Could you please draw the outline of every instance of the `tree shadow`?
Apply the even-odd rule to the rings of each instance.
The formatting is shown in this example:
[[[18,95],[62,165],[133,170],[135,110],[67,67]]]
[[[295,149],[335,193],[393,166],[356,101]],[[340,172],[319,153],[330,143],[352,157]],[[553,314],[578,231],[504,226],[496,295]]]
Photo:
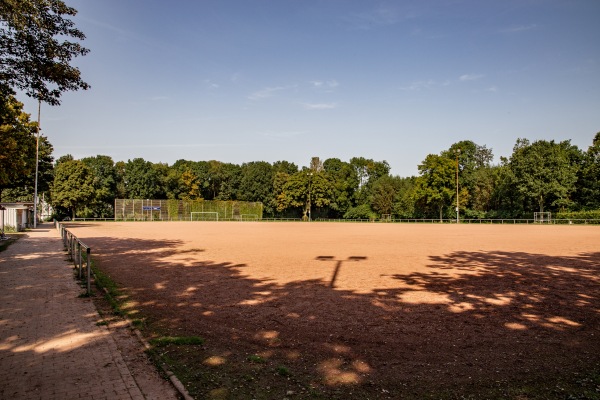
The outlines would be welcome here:
[[[173,336],[199,335],[207,339],[204,353],[195,354],[192,363],[208,365],[210,357],[218,357],[218,367],[255,368],[247,363],[248,356],[258,355],[273,365],[284,365],[292,371],[295,380],[329,394],[332,390],[366,394],[372,398],[395,398],[439,389],[466,390],[476,384],[493,385],[524,379],[551,379],[562,374],[599,367],[600,359],[600,253],[587,253],[572,257],[559,257],[519,252],[457,252],[440,256],[430,256],[430,272],[388,275],[398,284],[391,288],[375,288],[368,294],[334,288],[341,266],[367,257],[339,259],[334,256],[311,256],[309,260],[336,262],[331,280],[312,279],[280,284],[273,280],[252,278],[245,271],[247,264],[205,259],[203,249],[184,249],[180,240],[115,239],[103,237],[83,239],[94,248],[100,267],[122,286],[131,297],[130,307],[139,310],[157,330]]]

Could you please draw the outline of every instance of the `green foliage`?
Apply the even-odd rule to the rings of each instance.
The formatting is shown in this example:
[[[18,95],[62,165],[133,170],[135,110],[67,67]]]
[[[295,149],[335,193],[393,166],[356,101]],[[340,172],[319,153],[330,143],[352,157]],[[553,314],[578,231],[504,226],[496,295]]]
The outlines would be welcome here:
[[[555,213],[553,218],[556,219],[579,220],[591,220],[591,219],[600,221],[600,209],[595,210],[577,211],[563,212],[559,212]]]
[[[94,194],[92,198],[86,205],[81,214],[82,217],[88,217],[105,218],[114,216],[114,211],[113,207],[117,183],[116,172],[114,167],[114,163],[111,157],[102,155],[92,157],[87,157],[80,160],[88,167],[91,172],[93,179],[92,185],[94,189]]]
[[[37,124],[29,120],[29,115],[23,112],[23,104],[19,102],[12,96],[0,97],[0,190],[10,187],[24,176],[28,176],[35,172],[36,139]]]
[[[417,206],[423,210],[424,216],[431,217],[435,216],[436,212],[439,213],[440,221],[443,217],[443,208],[449,206],[456,189],[455,174],[455,162],[448,158],[441,156],[430,154],[426,158],[419,166],[420,177],[417,179],[415,191],[415,198]]]
[[[3,0],[0,4],[0,81],[0,93],[11,93],[13,89],[23,90],[28,96],[36,98],[53,105],[59,105],[62,92],[71,90],[88,89],[89,85],[82,80],[78,69],[70,65],[73,58],[87,54],[88,50],[77,42],[85,39],[84,35],[67,16],[75,16],[77,12],[74,8],[68,7],[62,0]],[[77,41],[64,40],[72,38]]]
[[[570,197],[575,190],[579,166],[576,160],[580,157],[579,150],[572,146],[568,140],[558,143],[541,140],[530,144],[527,139],[518,139],[509,162],[515,180],[516,188],[523,196],[537,202],[538,210],[543,212],[549,206],[555,209],[568,207],[572,204]]]
[[[93,184],[93,176],[91,170],[80,160],[64,161],[56,166],[55,171],[54,183],[52,189],[52,204],[57,207],[61,207],[71,211],[72,218],[75,218],[77,211],[81,208],[94,197],[95,192]]]
[[[373,212],[368,204],[362,204],[355,207],[353,207],[347,210],[343,217],[346,219],[362,219],[373,220],[377,218],[377,215]]]

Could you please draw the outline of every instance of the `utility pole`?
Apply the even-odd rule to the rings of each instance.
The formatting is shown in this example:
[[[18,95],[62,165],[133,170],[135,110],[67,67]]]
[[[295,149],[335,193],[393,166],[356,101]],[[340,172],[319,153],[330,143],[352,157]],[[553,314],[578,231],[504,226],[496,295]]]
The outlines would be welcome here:
[[[461,151],[460,149],[456,149],[455,154],[456,152],[456,208],[457,224],[460,222],[459,217],[459,184],[458,180],[459,168],[459,156]]]
[[[41,99],[38,99],[38,120],[37,127],[36,150],[36,159],[35,178],[34,201],[34,218],[33,225],[34,229],[37,228],[37,215],[38,193],[38,179],[39,165],[38,167],[39,159],[39,140],[40,130],[41,108]]]

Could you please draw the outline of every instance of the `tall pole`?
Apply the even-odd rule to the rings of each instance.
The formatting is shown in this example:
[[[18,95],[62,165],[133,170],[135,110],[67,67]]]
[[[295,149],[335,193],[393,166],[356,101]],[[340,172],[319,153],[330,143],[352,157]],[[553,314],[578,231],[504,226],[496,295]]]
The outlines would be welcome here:
[[[37,215],[38,193],[38,175],[39,167],[38,169],[39,151],[39,138],[40,130],[41,108],[41,99],[38,99],[38,120],[37,127],[36,150],[36,159],[35,178],[34,201],[34,219],[33,224],[34,228],[37,228]]]
[[[459,165],[459,159],[460,149],[457,149],[456,152],[456,206],[457,224],[460,222],[459,217],[459,185],[458,181]]]

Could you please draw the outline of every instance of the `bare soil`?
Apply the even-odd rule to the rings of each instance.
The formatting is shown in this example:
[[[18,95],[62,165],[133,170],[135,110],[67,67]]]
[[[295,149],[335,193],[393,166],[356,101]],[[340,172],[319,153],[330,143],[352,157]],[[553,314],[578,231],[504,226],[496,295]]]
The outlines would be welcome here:
[[[127,304],[146,320],[146,335],[199,336],[206,340],[203,346],[168,346],[157,349],[196,398],[266,399],[323,398],[452,398],[464,396],[475,398],[566,398],[572,392],[581,398],[600,398],[600,227],[590,226],[307,223],[215,222],[75,223],[70,229],[91,247],[96,264],[124,289],[131,301]]]

